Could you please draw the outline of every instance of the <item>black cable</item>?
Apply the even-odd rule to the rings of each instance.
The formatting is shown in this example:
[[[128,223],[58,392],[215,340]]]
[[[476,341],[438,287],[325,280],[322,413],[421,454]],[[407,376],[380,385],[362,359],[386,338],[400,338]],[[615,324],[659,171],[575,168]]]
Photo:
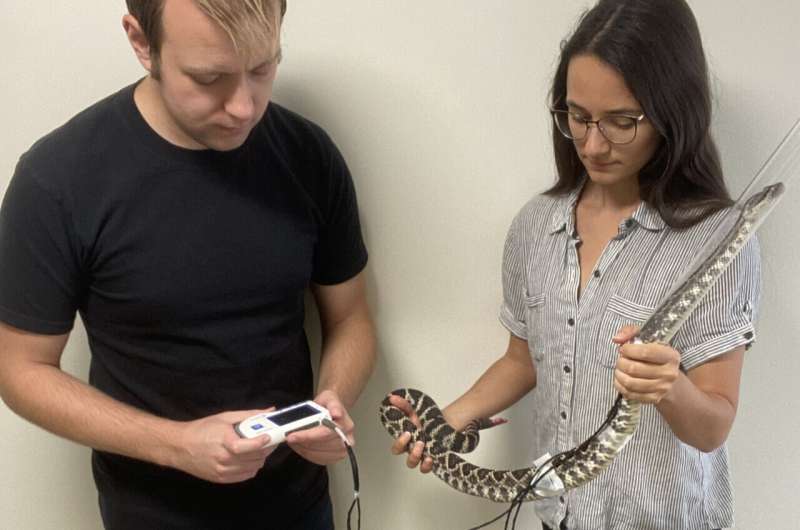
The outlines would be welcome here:
[[[347,518],[347,526],[348,530],[351,530],[352,527],[351,520],[353,509],[356,508],[357,518],[357,529],[361,530],[360,529],[361,525],[361,510],[360,497],[355,496],[352,502],[348,511]]]
[[[348,530],[352,530],[352,526],[351,519],[354,508],[356,509],[357,521],[356,529],[360,530],[361,526],[361,514],[360,491],[360,485],[358,467],[355,453],[346,436],[339,426],[331,420],[324,418],[320,423],[334,432],[340,437],[347,451],[351,467],[353,479],[353,485],[354,497],[347,514],[347,526]]]
[[[357,529],[360,530],[361,524],[361,507],[359,491],[360,491],[358,467],[354,451],[350,445],[347,443],[345,444],[350,462],[353,475],[354,491],[354,498],[348,510],[347,521],[347,526],[348,530],[351,530],[351,519],[354,507],[356,508],[357,514]]]
[[[467,530],[478,530],[486,527],[497,521],[503,517],[507,515],[511,508],[509,508],[491,520],[484,523],[480,525],[475,527],[471,527],[471,528]]]
[[[551,457],[542,464],[537,472],[537,478],[520,490],[511,503],[509,508],[493,519],[478,526],[470,528],[469,530],[477,530],[484,528],[497,521],[505,516],[506,520],[504,526],[504,530],[515,530],[518,516],[523,502],[528,493],[535,489],[539,482],[559,465],[567,459],[586,448],[591,441],[604,429],[609,425],[618,410],[620,402],[624,397],[619,393],[606,418],[599,428],[589,437],[579,445],[572,449],[557,454]],[[512,512],[514,513],[512,520]]]

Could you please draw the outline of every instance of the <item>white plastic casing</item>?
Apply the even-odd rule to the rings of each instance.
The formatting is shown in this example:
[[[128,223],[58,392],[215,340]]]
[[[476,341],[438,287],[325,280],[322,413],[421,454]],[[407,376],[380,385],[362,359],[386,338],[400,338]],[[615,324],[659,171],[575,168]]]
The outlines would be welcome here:
[[[253,438],[266,434],[271,438],[267,446],[273,446],[283,442],[288,434],[295,431],[317,427],[323,419],[331,419],[329,411],[320,405],[312,401],[305,401],[279,410],[255,415],[234,425],[235,432],[244,438]]]

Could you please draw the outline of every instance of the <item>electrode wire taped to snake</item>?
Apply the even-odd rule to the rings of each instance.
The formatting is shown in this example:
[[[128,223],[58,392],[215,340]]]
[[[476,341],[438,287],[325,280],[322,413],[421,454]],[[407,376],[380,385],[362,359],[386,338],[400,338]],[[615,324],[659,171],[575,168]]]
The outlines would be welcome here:
[[[601,427],[590,437],[577,447],[558,454],[541,467],[550,466],[544,474],[536,467],[502,471],[478,467],[457,456],[455,452],[470,452],[477,446],[479,436],[477,432],[486,422],[477,420],[460,433],[448,425],[436,403],[424,393],[418,390],[403,388],[391,393],[407,400],[420,419],[423,429],[418,429],[399,408],[393,406],[387,396],[381,404],[380,415],[383,425],[395,439],[404,432],[412,433],[409,449],[417,440],[425,441],[427,454],[434,460],[433,473],[458,491],[500,502],[512,502],[512,507],[488,524],[507,514],[506,528],[514,511],[512,529],[515,525],[521,502],[552,496],[537,493],[535,485],[552,471],[564,483],[564,493],[591,481],[610,465],[635,432],[641,417],[641,403],[619,395]],[[800,120],[798,120],[758,173],[737,202],[724,215],[704,248],[677,285],[642,326],[635,340],[643,343],[658,342],[667,344],[737,255],[784,194],[785,183],[800,172]],[[750,192],[765,182],[770,183],[755,194]]]
[[[479,530],[492,524],[505,516],[506,520],[504,526],[504,530],[515,529],[518,515],[525,498],[531,491],[535,491],[539,483],[550,473],[554,470],[554,463],[557,459],[560,461],[573,456],[578,452],[586,449],[586,445],[599,434],[602,430],[606,429],[614,416],[621,400],[622,396],[618,395],[614,404],[608,412],[606,419],[598,429],[580,445],[574,448],[550,457],[540,465],[533,480],[516,495],[507,509],[493,519],[475,527],[470,528],[469,530]],[[513,511],[513,521],[511,517]]]

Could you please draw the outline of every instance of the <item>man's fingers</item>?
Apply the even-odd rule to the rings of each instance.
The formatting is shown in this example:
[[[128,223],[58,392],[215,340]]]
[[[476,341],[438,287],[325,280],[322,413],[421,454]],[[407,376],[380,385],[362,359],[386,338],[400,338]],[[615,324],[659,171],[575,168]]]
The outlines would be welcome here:
[[[287,442],[294,444],[307,444],[320,443],[332,440],[337,440],[341,441],[337,434],[333,431],[323,426],[319,426],[313,428],[295,432],[290,434],[287,438]]]
[[[342,427],[346,427],[342,423],[350,419],[346,408],[336,393],[329,390],[327,390],[322,392],[315,397],[315,402],[328,410],[333,420]]]
[[[232,411],[221,413],[217,416],[220,420],[224,421],[233,425],[254,416],[274,411],[276,407],[270,407],[265,409],[256,409]]]
[[[349,418],[345,408],[338,401],[333,401],[326,407],[330,413],[333,421],[338,424],[344,421]]]
[[[252,453],[258,453],[266,451],[266,446],[270,440],[269,436],[265,434],[251,439],[246,438],[232,437],[227,438],[223,441],[223,445],[232,455],[242,455]]]

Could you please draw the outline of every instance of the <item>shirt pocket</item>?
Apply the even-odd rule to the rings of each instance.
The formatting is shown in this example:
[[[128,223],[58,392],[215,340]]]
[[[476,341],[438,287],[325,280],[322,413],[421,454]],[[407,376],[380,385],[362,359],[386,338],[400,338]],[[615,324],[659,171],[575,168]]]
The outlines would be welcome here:
[[[526,321],[528,336],[528,349],[535,361],[541,361],[544,357],[544,345],[545,339],[543,335],[544,325],[543,326],[544,313],[544,309],[546,301],[546,293],[539,293],[534,295],[530,295],[526,294],[525,300],[526,310]]]
[[[598,351],[598,361],[600,365],[612,369],[616,367],[618,356],[618,345],[611,340],[622,327],[629,325],[641,326],[654,312],[655,308],[637,303],[617,295],[612,295],[601,318],[597,339]]]

